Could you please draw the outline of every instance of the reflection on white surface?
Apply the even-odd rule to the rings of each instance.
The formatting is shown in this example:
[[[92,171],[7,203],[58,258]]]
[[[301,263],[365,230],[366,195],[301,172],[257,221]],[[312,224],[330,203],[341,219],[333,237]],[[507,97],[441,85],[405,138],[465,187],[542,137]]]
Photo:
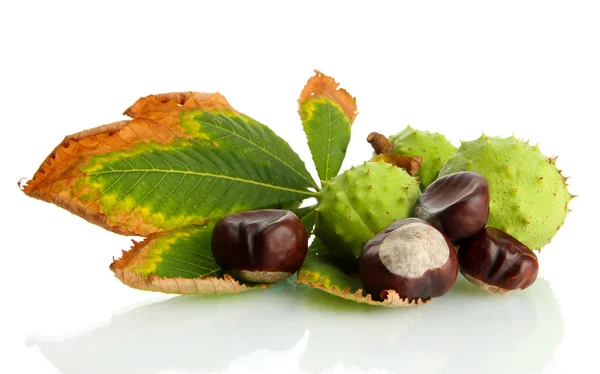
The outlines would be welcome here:
[[[243,367],[266,369],[285,361],[298,371],[317,372],[339,367],[367,369],[374,368],[395,372],[463,372],[540,372],[563,337],[563,325],[560,309],[547,281],[540,279],[527,291],[504,296],[488,295],[481,292],[460,277],[450,294],[423,307],[404,309],[390,309],[366,306],[342,300],[319,291],[285,282],[268,290],[235,295],[192,297],[177,297],[117,314],[107,324],[70,337],[29,337],[26,343],[37,346],[56,368],[65,373],[108,373],[221,372]]]

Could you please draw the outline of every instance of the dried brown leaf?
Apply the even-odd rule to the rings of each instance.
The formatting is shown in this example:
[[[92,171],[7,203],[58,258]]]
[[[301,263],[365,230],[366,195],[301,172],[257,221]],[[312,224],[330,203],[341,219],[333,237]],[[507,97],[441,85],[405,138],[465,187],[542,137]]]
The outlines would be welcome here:
[[[80,168],[88,163],[92,157],[122,150],[130,150],[134,144],[156,142],[167,144],[174,138],[187,136],[180,126],[179,116],[182,110],[197,109],[209,110],[223,108],[233,111],[226,99],[218,93],[183,92],[153,95],[139,99],[135,104],[124,112],[134,119],[115,122],[86,130],[67,136],[49,155],[36,172],[31,180],[18,184],[24,193],[31,197],[53,203],[74,213],[93,223],[113,232],[126,235],[137,235],[141,233],[132,231],[120,225],[111,224],[109,218],[101,212],[97,204],[82,201],[69,183],[82,175]]]
[[[202,278],[161,277],[153,274],[145,275],[129,270],[113,269],[116,277],[126,285],[137,289],[157,292],[177,294],[208,294],[237,293],[260,288],[267,288],[267,285],[248,286],[240,283],[229,275],[225,274],[223,278],[210,277]]]

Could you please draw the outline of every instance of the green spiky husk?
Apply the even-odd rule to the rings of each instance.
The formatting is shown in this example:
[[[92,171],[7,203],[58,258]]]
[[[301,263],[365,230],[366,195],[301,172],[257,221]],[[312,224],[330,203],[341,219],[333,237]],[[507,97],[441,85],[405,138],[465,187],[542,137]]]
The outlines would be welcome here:
[[[420,195],[419,183],[417,179],[409,175],[405,170],[383,162],[368,162],[346,171],[325,183],[318,195],[319,204],[316,210],[317,215],[316,220],[315,233],[330,249],[341,257],[352,260],[360,255],[363,247],[372,237],[395,221],[409,217],[416,201]]]
[[[481,173],[488,181],[490,193],[490,215],[487,226],[499,229],[513,236],[532,249],[538,250],[548,243],[563,224],[568,211],[568,204],[572,197],[566,186],[565,179],[555,165],[555,158],[549,158],[543,155],[536,146],[532,146],[513,137],[505,138],[483,136],[473,141],[463,142],[458,150],[440,170],[439,176],[467,170]]]
[[[438,133],[432,133],[428,131],[423,131],[407,126],[404,130],[388,138],[394,144],[394,153],[402,155],[413,156],[422,156],[422,164],[418,174],[420,181],[420,187],[422,191],[435,180],[436,180],[440,169],[455,152],[458,149],[448,141],[445,136]]]

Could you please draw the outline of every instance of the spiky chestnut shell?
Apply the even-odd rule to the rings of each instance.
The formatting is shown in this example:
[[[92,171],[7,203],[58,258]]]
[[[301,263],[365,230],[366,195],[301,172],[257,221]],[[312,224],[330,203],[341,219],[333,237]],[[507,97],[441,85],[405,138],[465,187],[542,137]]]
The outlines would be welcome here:
[[[384,162],[367,162],[362,165],[351,168],[325,183],[322,189],[318,194],[319,205],[316,209],[316,217],[315,234],[333,251],[350,262],[355,261],[361,253],[363,246],[379,232],[395,221],[409,217],[416,201],[420,195],[419,183],[417,179],[409,175],[405,170]]]
[[[440,170],[439,177],[461,171],[474,171],[484,176],[488,180],[490,196],[490,215],[486,226],[494,227],[511,235],[531,249],[538,250],[548,243],[563,224],[568,210],[568,204],[572,197],[566,186],[565,179],[555,165],[555,159],[544,156],[537,147],[512,137],[506,138],[482,136],[476,140],[463,142],[458,150]]]
[[[397,154],[411,156],[422,156],[422,162],[421,167],[417,175],[420,180],[420,187],[422,191],[436,179],[440,169],[452,155],[456,152],[457,148],[453,145],[442,134],[418,130],[408,126],[404,130],[388,138],[394,146],[393,152]]]

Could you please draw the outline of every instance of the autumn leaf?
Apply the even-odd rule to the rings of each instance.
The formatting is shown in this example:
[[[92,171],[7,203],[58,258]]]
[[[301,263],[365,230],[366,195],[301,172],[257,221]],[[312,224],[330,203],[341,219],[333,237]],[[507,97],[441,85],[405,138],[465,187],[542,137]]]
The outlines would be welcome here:
[[[299,105],[299,112],[315,166],[321,181],[326,181],[337,175],[343,162],[350,139],[351,131],[351,126],[358,113],[355,99],[346,90],[338,88],[339,84],[332,78],[316,70],[315,75],[309,79],[302,92],[298,101]]]
[[[310,247],[304,263],[298,272],[297,281],[306,285],[329,293],[342,298],[372,305],[391,307],[406,307],[422,305],[430,301],[430,299],[421,299],[411,300],[401,297],[393,290],[384,291],[385,294],[382,301],[373,300],[372,296],[364,293],[360,279],[356,276],[351,276],[344,273],[336,258],[326,246],[316,237]]]
[[[191,294],[235,293],[258,288],[267,288],[262,284],[243,284],[223,272],[213,258],[210,244],[214,223],[202,225],[193,225],[168,231],[159,232],[150,235],[141,242],[135,242],[132,248],[111,264],[110,268],[121,282],[131,287],[143,290],[156,291],[166,293]]]
[[[116,233],[143,236],[203,222],[241,211],[264,208],[301,200],[313,196],[318,187],[306,169],[302,161],[286,142],[264,125],[232,108],[223,95],[191,92],[154,95],[142,98],[124,112],[133,119],[102,126],[66,137],[44,161],[32,179],[22,186],[24,192],[29,196],[53,203],[98,225]]]
[[[154,95],[142,98],[124,112],[132,119],[101,126],[66,137],[50,154],[31,179],[21,186],[26,195],[59,205],[95,224],[120,234],[146,236],[111,264],[110,268],[119,280],[133,288],[167,293],[190,294],[237,292],[268,287],[264,284],[243,284],[225,273],[214,260],[210,246],[212,230],[217,219],[237,212],[265,208],[289,209],[297,215],[311,234],[315,221],[315,206],[299,208],[304,199],[317,196],[318,186],[307,171],[303,162],[287,143],[264,125],[232,108],[223,95],[189,92]],[[299,100],[301,118],[321,182],[338,174],[350,139],[350,127],[357,113],[355,100],[331,78],[318,72],[308,82]],[[395,291],[387,291],[381,303],[363,293],[360,279],[343,273],[331,252],[316,238],[296,279],[301,283],[357,302],[385,306],[412,306],[430,301],[402,299]]]

